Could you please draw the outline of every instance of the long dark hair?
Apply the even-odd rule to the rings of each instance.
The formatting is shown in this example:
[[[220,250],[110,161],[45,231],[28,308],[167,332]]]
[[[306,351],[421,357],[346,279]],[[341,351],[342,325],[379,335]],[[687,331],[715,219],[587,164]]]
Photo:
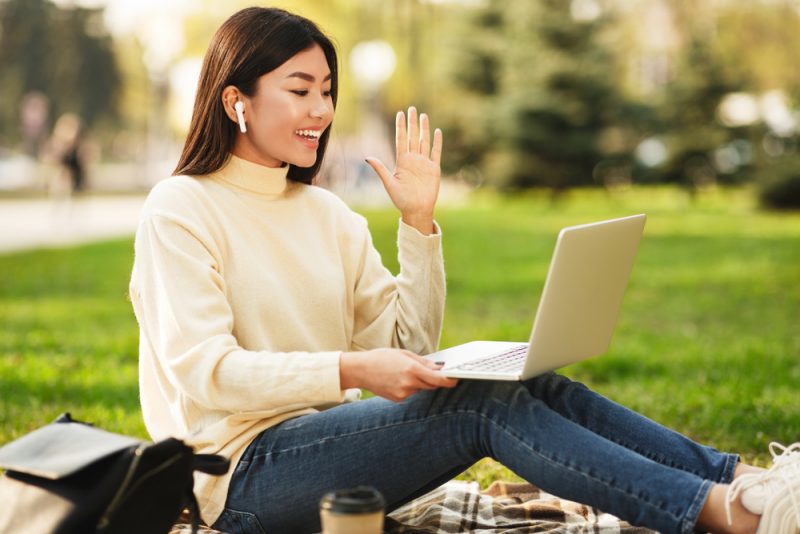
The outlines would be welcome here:
[[[331,74],[331,92],[334,109],[337,101],[338,89],[337,55],[333,44],[314,23],[307,19],[280,9],[252,7],[237,12],[224,22],[213,37],[203,62],[189,130],[179,162],[172,174],[205,175],[220,169],[225,163],[233,147],[238,126],[225,113],[221,96],[224,88],[232,84],[248,97],[254,95],[259,77],[277,68],[296,54],[317,44],[324,52]],[[322,165],[331,128],[329,126],[320,138],[315,165],[306,168],[289,165],[288,178],[298,182],[310,184]]]

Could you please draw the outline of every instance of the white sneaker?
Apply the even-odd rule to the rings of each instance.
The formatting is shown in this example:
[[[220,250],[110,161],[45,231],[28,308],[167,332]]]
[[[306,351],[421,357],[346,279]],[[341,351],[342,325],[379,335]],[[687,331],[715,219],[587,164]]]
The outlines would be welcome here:
[[[725,505],[728,523],[732,524],[730,505],[740,496],[742,505],[751,512],[761,516],[757,534],[796,534],[800,532],[800,442],[785,447],[773,441],[770,445],[770,452],[773,457],[773,466],[764,472],[743,475],[734,480],[728,488]]]

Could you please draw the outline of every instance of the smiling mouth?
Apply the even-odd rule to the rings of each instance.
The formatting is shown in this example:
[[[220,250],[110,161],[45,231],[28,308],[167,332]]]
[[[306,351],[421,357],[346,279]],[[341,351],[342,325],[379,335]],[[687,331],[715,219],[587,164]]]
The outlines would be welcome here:
[[[310,140],[319,140],[320,136],[321,136],[322,132],[321,130],[295,130],[295,134],[305,139]]]

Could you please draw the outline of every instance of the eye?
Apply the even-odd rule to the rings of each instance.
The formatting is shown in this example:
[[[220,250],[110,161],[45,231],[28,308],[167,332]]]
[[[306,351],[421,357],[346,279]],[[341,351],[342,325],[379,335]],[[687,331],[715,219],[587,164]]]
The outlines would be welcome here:
[[[323,94],[325,97],[329,97],[333,95],[332,94],[331,90],[326,90],[328,91],[324,91]]]
[[[291,90],[291,92],[298,95],[299,96],[305,96],[308,94],[308,90]]]

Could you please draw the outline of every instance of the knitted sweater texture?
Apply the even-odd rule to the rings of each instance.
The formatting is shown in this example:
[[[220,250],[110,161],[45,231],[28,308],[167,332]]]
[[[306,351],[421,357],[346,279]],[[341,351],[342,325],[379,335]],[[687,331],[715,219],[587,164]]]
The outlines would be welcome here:
[[[339,388],[339,357],[342,352],[397,346],[425,355],[438,347],[444,307],[445,283],[440,231],[427,237],[400,222],[397,241],[400,272],[396,277],[386,269],[373,245],[365,219],[348,208],[337,196],[323,189],[286,180],[287,168],[268,168],[231,156],[223,169],[203,177],[175,176],[156,184],[145,203],[135,240],[135,259],[129,292],[140,329],[139,373],[141,405],[146,426],[154,441],[171,436],[183,438],[199,452],[224,454],[235,465],[245,448],[260,432],[290,418],[335,406],[354,395]],[[196,474],[195,489],[206,524],[213,524],[224,507],[232,469],[224,478]]]

